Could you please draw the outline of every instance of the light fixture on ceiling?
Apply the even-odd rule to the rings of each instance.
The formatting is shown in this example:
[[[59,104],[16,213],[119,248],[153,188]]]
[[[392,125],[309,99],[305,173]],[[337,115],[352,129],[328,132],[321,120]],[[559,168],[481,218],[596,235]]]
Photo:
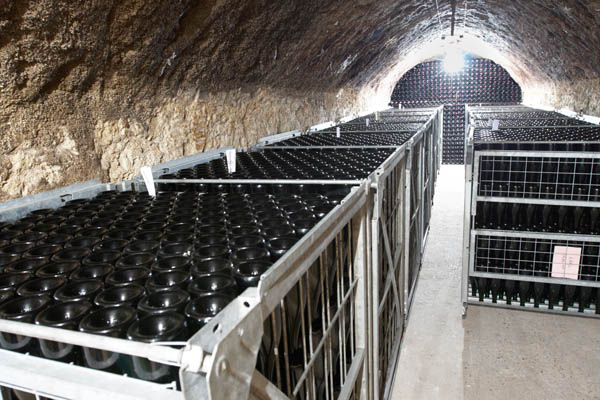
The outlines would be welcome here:
[[[444,71],[448,74],[454,74],[460,72],[464,68],[465,64],[465,58],[463,53],[457,48],[453,48],[448,50],[445,54],[443,61],[443,67]]]

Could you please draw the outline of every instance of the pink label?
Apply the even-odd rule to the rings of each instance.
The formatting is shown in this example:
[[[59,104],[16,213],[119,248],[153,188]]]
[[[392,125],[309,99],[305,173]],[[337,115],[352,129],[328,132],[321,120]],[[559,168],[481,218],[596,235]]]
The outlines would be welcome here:
[[[555,246],[552,267],[552,272],[551,276],[554,278],[558,278],[578,280],[581,255],[582,248],[578,247]]]

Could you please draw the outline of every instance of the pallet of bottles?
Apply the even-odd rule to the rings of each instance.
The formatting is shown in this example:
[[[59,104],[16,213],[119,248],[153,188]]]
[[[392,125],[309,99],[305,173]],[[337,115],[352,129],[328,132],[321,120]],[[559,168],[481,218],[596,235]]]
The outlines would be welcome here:
[[[173,161],[153,168],[158,195],[150,196],[139,181],[118,186],[91,183],[1,205],[2,270],[4,281],[0,323],[2,354],[0,385],[55,397],[73,397],[73,393],[85,393],[87,398],[123,397],[168,398],[246,397],[250,390],[258,397],[274,392],[286,397],[329,398],[340,392],[360,391],[378,399],[391,389],[391,377],[407,310],[402,288],[392,291],[389,285],[405,282],[406,264],[411,265],[411,277],[418,270],[424,239],[421,234],[429,216],[423,214],[423,202],[431,202],[438,165],[440,128],[439,119],[411,139],[412,154],[407,143],[399,148],[331,149],[269,149],[236,153],[236,173],[229,173],[224,150]],[[364,279],[371,281],[367,258],[381,264],[381,296],[377,305],[369,303],[372,289],[364,287]],[[386,266],[388,255],[370,252],[372,248],[384,249],[384,228],[389,240],[407,248],[399,264]],[[427,194],[402,208],[397,193],[410,194],[404,178],[426,186]],[[375,340],[366,329],[378,325],[378,357],[371,357]],[[415,234],[410,244],[396,238],[408,229]],[[413,226],[404,228],[404,211],[414,215]],[[368,222],[381,233],[376,238],[366,234]],[[393,283],[387,270],[395,270]],[[374,212],[381,218],[367,220]],[[380,317],[389,322],[379,326]]]
[[[349,172],[350,163],[344,162],[344,154],[358,155],[373,153],[392,154],[375,175],[368,176],[374,189],[372,232],[381,232],[370,237],[368,248],[377,250],[371,253],[372,264],[370,280],[375,284],[370,290],[373,303],[369,307],[369,323],[378,334],[370,338],[373,355],[373,366],[378,372],[373,374],[372,391],[376,397],[385,396],[391,388],[391,380],[404,325],[414,290],[429,220],[434,186],[440,162],[439,157],[441,123],[440,110],[435,114],[431,114],[433,110],[426,110],[431,116],[418,132],[412,134],[409,141],[395,150],[382,147],[349,148],[339,141],[330,146],[307,146],[285,147],[279,142],[274,143],[274,147],[268,146],[237,154],[238,165],[235,174],[226,174],[226,158],[211,161],[208,165],[200,165],[180,170],[175,174],[161,175],[156,181],[158,185],[171,185],[165,180],[179,179],[188,180],[188,185],[195,185],[191,179],[226,179],[247,178],[251,180],[269,177],[279,179],[309,179],[314,176],[321,180],[331,178],[320,171],[304,170],[304,161],[309,165],[319,160],[329,165],[328,157],[337,158],[337,170]],[[287,160],[298,164],[277,165],[277,170],[286,171],[281,175],[264,175],[255,170],[248,174],[248,163],[241,161],[247,158],[266,157],[272,159],[271,154],[289,154],[299,154]],[[383,228],[390,242],[401,246],[388,248],[395,255],[401,250],[405,257],[397,258],[394,265],[388,264],[388,250],[384,245]],[[412,186],[423,187],[423,191],[417,191],[418,196],[407,201]],[[338,175],[339,179],[366,178],[366,175]],[[394,292],[389,288],[403,281],[406,286]],[[402,242],[399,238],[409,233],[411,240]],[[238,182],[229,190],[238,190],[244,183]],[[304,191],[302,184],[291,186],[296,190]],[[252,163],[261,170],[264,163]],[[411,219],[402,217],[402,213],[410,213]],[[361,134],[349,132],[348,137],[354,137]],[[401,205],[405,203],[410,207],[404,211]],[[380,319],[385,318],[388,324],[381,324]],[[273,187],[281,187],[281,181]],[[394,111],[386,114],[399,115]],[[404,292],[409,293],[408,297],[402,296]],[[285,175],[289,172],[295,171],[293,175]],[[426,166],[426,170],[421,171],[421,166]],[[276,379],[272,374],[267,379]],[[187,185],[181,181],[178,185]],[[405,229],[402,223],[408,223]],[[383,194],[387,200],[383,202]]]
[[[0,257],[3,266],[0,313],[0,343],[3,349],[2,383],[7,386],[72,398],[79,376],[105,383],[103,390],[88,393],[85,398],[105,398],[119,387],[138,388],[140,398],[185,398],[203,398],[207,388],[191,388],[183,373],[179,379],[179,367],[189,367],[183,360],[187,357],[201,357],[193,349],[201,344],[206,357],[217,356],[216,350],[205,344],[207,336],[217,341],[230,336],[232,317],[256,314],[258,296],[250,296],[245,289],[256,287],[264,272],[297,273],[299,264],[310,258],[310,252],[296,255],[296,264],[277,268],[276,263],[293,247],[310,241],[302,237],[309,231],[326,247],[312,255],[321,259],[306,270],[307,285],[302,289],[314,297],[312,340],[321,331],[321,341],[329,341],[335,334],[338,347],[329,351],[345,356],[329,366],[330,376],[302,378],[297,372],[298,352],[305,344],[289,339],[283,371],[294,374],[294,381],[279,382],[289,396],[298,385],[303,393],[328,379],[335,390],[354,385],[360,376],[348,377],[351,366],[357,368],[364,358],[364,316],[356,314],[354,301],[365,301],[356,295],[357,283],[354,274],[363,275],[364,262],[352,261],[361,243],[351,237],[361,224],[360,218],[352,219],[365,203],[364,193],[344,189],[327,199],[318,193],[322,185],[313,191],[300,195],[274,188],[266,193],[237,193],[215,186],[210,192],[184,191],[160,191],[153,197],[144,192],[106,190],[88,197],[69,200],[62,207],[35,209],[21,219],[2,223],[0,234],[3,240]],[[231,350],[221,349],[226,353],[248,345],[256,354],[229,356],[233,370],[248,368],[247,359],[273,381],[273,354],[284,350],[273,342],[253,342],[248,335],[228,342]],[[47,363],[64,378],[60,388],[40,387],[37,380],[4,381],[16,373],[13,368]],[[271,307],[273,324],[269,324],[271,341],[282,332],[281,313],[299,311],[307,318],[306,309],[299,309],[294,292]],[[330,312],[329,304],[342,307],[344,314],[330,321],[321,319],[321,312]],[[228,394],[247,395],[249,386],[238,384],[228,388]],[[326,279],[320,266],[328,271],[327,283],[332,285],[325,296],[319,289]],[[256,323],[235,323],[237,329],[256,330]],[[337,208],[335,220],[325,218],[343,199],[348,204]],[[323,361],[325,350],[313,349],[314,355]],[[269,289],[284,293],[279,280]],[[42,370],[28,377],[47,378]],[[321,221],[321,233],[316,234],[314,229]],[[198,369],[192,374],[201,378],[203,372]],[[326,231],[333,226],[340,226],[335,232]],[[46,332],[39,328],[59,328]]]
[[[600,213],[600,126],[580,123],[561,114],[517,107],[502,109],[470,107],[468,111],[471,128],[468,148],[467,179],[465,198],[465,251],[463,259],[463,306],[470,302],[594,316],[598,314],[597,299],[600,282]],[[480,127],[479,122],[486,121],[492,115],[494,127]],[[548,121],[567,121],[560,124],[539,124],[540,119]]]

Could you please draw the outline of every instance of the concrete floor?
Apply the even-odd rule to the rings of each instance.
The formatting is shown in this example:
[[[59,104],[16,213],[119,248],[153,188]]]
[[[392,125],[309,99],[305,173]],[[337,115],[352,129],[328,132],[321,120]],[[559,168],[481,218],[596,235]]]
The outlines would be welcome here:
[[[470,306],[466,319],[462,318],[460,296],[464,174],[464,166],[442,166],[437,186],[432,214],[431,229],[416,292],[402,346],[391,398],[395,400],[442,399],[505,399],[600,399],[600,320],[475,306]]]

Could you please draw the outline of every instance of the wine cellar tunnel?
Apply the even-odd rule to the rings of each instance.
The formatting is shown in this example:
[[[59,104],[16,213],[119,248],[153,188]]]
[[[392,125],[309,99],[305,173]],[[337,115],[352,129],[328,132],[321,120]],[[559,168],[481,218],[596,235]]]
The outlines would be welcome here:
[[[7,1],[0,6],[0,399],[223,399],[227,398],[354,399],[598,398],[600,283],[600,0],[286,1],[242,0]]]
[[[521,103],[522,93],[520,88],[507,71],[490,60],[463,55],[463,66],[461,70],[449,73],[445,69],[444,60],[437,60],[419,64],[404,75],[396,85],[392,94],[389,105],[395,108],[399,107],[416,108],[426,106],[444,106],[443,150],[442,159],[443,164],[464,164],[465,128],[465,104],[485,104],[508,105]]]

